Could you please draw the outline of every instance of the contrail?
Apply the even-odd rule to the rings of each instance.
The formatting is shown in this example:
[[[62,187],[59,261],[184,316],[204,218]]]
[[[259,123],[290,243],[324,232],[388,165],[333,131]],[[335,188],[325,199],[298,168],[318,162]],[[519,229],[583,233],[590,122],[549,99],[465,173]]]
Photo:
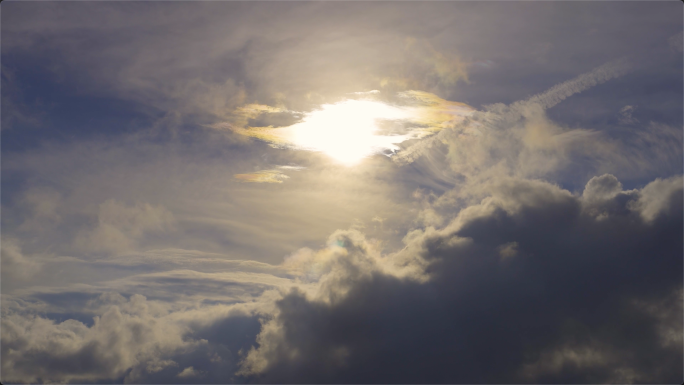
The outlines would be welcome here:
[[[628,58],[624,57],[619,59],[606,63],[588,72],[568,81],[559,84],[542,93],[536,95],[524,101],[514,103],[511,107],[515,107],[517,103],[529,104],[538,104],[544,109],[551,108],[570,96],[584,91],[592,87],[605,82],[611,79],[625,75],[632,70],[634,66]]]
[[[634,68],[634,64],[626,57],[606,63],[572,79],[554,86],[546,91],[524,100],[515,102],[501,111],[476,112],[475,116],[480,114],[480,123],[474,123],[469,120],[456,127],[443,130],[431,137],[425,139],[405,149],[391,158],[400,165],[410,164],[423,154],[423,151],[442,141],[453,129],[461,129],[466,125],[485,127],[495,121],[510,120],[518,120],[522,111],[533,105],[546,109],[551,108],[572,95],[582,92],[592,87],[628,73]]]

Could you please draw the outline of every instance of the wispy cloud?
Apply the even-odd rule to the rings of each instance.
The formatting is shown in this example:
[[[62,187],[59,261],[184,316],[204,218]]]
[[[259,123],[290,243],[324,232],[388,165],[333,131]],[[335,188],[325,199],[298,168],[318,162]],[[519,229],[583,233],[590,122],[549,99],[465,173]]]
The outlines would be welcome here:
[[[392,91],[418,89],[434,91],[453,86],[459,81],[468,82],[468,65],[457,55],[452,52],[438,50],[428,41],[424,39],[406,38],[401,64],[390,67],[387,71],[391,75],[380,78],[379,83],[381,87]]]
[[[501,104],[491,106],[485,111],[473,111],[470,115],[474,117],[465,121],[449,119],[441,114],[434,115],[433,125],[439,125],[448,129],[435,136],[417,143],[402,151],[394,157],[395,162],[402,164],[410,163],[427,152],[434,146],[444,141],[447,135],[471,135],[481,133],[492,134],[497,131],[508,129],[522,119],[530,118],[534,115],[540,116],[544,110],[552,107],[572,95],[588,89],[596,85],[625,74],[633,68],[632,63],[628,59],[624,58],[607,63],[573,79],[559,84],[542,93],[536,95],[528,99],[512,103],[509,107]],[[437,105],[446,105],[453,102],[440,101]]]
[[[634,124],[639,122],[639,120],[633,117],[633,114],[636,109],[636,106],[628,105],[619,110],[619,122],[622,124]]]
[[[286,175],[279,170],[275,169],[276,170],[264,170],[258,171],[254,173],[242,174],[235,174],[234,177],[236,179],[243,182],[260,183],[284,183],[282,182],[290,177]]]
[[[264,170],[258,171],[254,173],[240,174],[235,174],[234,178],[242,182],[261,183],[283,183],[283,181],[290,178],[290,177],[283,172],[288,171],[299,171],[306,168],[299,166],[286,166],[278,166],[274,169]]]

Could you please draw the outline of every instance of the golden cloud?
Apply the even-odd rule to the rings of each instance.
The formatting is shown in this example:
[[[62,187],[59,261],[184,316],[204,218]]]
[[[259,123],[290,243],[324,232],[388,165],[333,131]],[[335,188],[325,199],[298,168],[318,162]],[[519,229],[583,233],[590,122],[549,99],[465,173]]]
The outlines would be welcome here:
[[[235,174],[234,178],[242,182],[255,183],[283,183],[283,180],[290,178],[278,170],[274,169],[269,170],[264,170],[258,171],[254,173],[240,174]]]

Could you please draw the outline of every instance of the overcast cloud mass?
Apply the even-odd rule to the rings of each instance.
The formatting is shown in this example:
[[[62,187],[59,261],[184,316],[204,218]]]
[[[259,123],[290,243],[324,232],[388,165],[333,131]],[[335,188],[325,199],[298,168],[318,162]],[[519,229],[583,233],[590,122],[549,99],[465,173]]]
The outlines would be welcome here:
[[[1,5],[1,166],[1,382],[14,383],[681,383],[683,379],[683,53],[682,2],[5,2]]]

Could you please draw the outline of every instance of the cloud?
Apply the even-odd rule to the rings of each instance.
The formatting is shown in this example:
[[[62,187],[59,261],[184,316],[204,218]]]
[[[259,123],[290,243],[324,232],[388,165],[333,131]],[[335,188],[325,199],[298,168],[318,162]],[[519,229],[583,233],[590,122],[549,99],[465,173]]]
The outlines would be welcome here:
[[[634,64],[626,57],[611,61],[600,66],[587,73],[578,76],[568,81],[559,84],[542,93],[536,95],[518,104],[520,105],[531,104],[537,104],[543,108],[548,109],[554,106],[570,96],[585,91],[592,87],[610,80],[624,75],[633,70]],[[517,105],[512,108],[516,109]]]
[[[651,122],[643,128],[613,136],[608,133],[590,129],[565,127],[551,120],[540,104],[516,102],[509,106],[493,105],[484,111],[477,111],[463,121],[447,127],[432,136],[411,144],[391,158],[398,165],[405,166],[415,162],[415,166],[453,186],[466,180],[482,180],[501,176],[514,175],[529,178],[543,178],[580,184],[596,174],[609,173],[625,178],[638,179],[655,173],[666,176],[681,172],[681,154],[682,136],[681,129],[672,126]]]
[[[155,301],[160,301],[176,310],[200,306],[225,305],[249,302],[270,290],[290,287],[294,284],[292,272],[279,266],[249,261],[226,260],[222,258],[203,258],[188,252],[176,251],[176,257],[169,251],[162,251],[113,256],[106,259],[86,260],[62,257],[43,258],[36,261],[37,269],[32,272],[24,266],[24,285],[17,287],[9,286],[13,279],[3,280],[3,301],[20,301],[22,308],[29,308],[48,314],[81,314],[76,318],[82,321],[105,311],[92,300],[100,296],[116,293],[126,296],[138,294]],[[76,280],[80,275],[88,278]],[[181,254],[184,261],[179,261]],[[14,280],[20,279],[15,274]]]
[[[67,316],[65,321],[51,320],[35,312],[70,311],[50,296],[36,292],[31,296],[47,303],[37,307],[3,297],[3,381],[98,381],[120,377],[129,382],[174,382],[173,378],[204,382],[258,381],[263,382],[472,382],[478,379],[493,382],[637,382],[647,380],[669,381],[677,376],[681,354],[681,311],[676,311],[682,280],[675,265],[681,264],[682,204],[682,177],[654,181],[643,188],[625,191],[615,176],[605,175],[591,179],[580,197],[547,182],[510,178],[494,181],[483,188],[484,198],[460,211],[445,227],[417,229],[406,235],[402,251],[383,255],[379,243],[356,230],[334,232],[322,250],[302,249],[286,259],[281,266],[250,266],[248,261],[210,261],[205,255],[194,264],[196,269],[207,263],[224,263],[228,273],[173,270],[106,282],[79,305],[74,294],[64,293],[75,308],[97,317],[91,324]],[[263,273],[270,270],[293,277],[286,279]],[[253,270],[259,273],[235,273],[235,266]],[[263,286],[281,290],[251,290]],[[246,337],[236,331],[249,330]]]
[[[195,370],[192,366],[191,366],[184,369],[183,370],[183,371],[178,374],[178,377],[183,378],[188,378],[200,376],[202,375],[202,372],[199,372]]]
[[[2,382],[89,382],[115,379],[126,383],[155,382],[174,382],[173,378],[181,378],[180,382],[195,381],[226,382],[225,370],[235,373],[240,358],[239,351],[249,347],[259,330],[258,314],[270,311],[276,293],[264,292],[263,287],[273,288],[290,281],[270,276],[230,271],[219,275],[192,271],[170,271],[165,273],[143,274],[127,279],[100,282],[95,286],[78,284],[59,290],[25,290],[21,296],[2,295]]]
[[[62,199],[61,194],[53,189],[39,189],[35,188],[25,192],[21,198],[20,205],[24,210],[22,223],[18,226],[18,230],[24,232],[35,232],[37,233],[44,232],[57,224],[61,222],[62,218],[59,213],[62,203]]]
[[[499,249],[499,253],[502,258],[508,258],[515,257],[518,253],[518,243],[516,242],[511,242],[500,246]]]
[[[418,142],[400,152],[394,159],[399,165],[411,163],[441,143],[447,141],[456,145],[455,140],[468,143],[465,147],[470,146],[470,142],[481,142],[491,140],[496,142],[489,142],[487,147],[505,143],[510,146],[511,139],[524,139],[527,146],[536,147],[549,147],[555,144],[567,146],[578,140],[591,136],[589,131],[575,130],[564,133],[546,118],[544,110],[552,107],[572,95],[586,90],[596,85],[627,73],[633,67],[627,58],[623,58],[605,64],[575,78],[559,84],[544,92],[525,100],[513,103],[509,106],[499,104],[488,106],[487,111],[475,111],[469,119],[449,124],[443,131],[431,138]],[[477,161],[487,155],[480,152],[467,157],[468,162]],[[506,136],[495,139],[486,138],[477,138],[478,134],[493,136],[501,135]],[[510,129],[522,123],[524,130],[516,130]],[[466,148],[458,148],[457,152],[465,152]]]
[[[372,159],[361,168],[339,167],[316,153],[284,151],[264,146],[249,147],[236,145],[213,130],[203,130],[188,143],[187,138],[146,140],[129,136],[105,141],[90,140],[50,145],[15,154],[3,153],[3,171],[6,178],[16,174],[28,182],[24,185],[3,189],[3,198],[10,202],[19,202],[28,191],[56,190],[62,199],[56,213],[62,218],[58,225],[46,226],[40,237],[16,229],[30,216],[29,207],[13,204],[3,207],[3,234],[11,234],[25,242],[26,252],[30,254],[46,252],[80,258],[165,249],[196,250],[216,254],[228,259],[252,259],[276,264],[286,255],[305,245],[315,245],[339,228],[345,228],[354,220],[369,222],[375,215],[387,218],[396,223],[404,223],[403,213],[411,207],[398,198],[404,194],[404,189],[392,176],[401,172],[385,159]],[[264,184],[240,183],[232,177],[236,174],[256,170],[275,169],[290,177],[287,181],[285,189],[264,188]],[[114,218],[103,217],[104,225],[100,225],[101,205],[111,199],[128,219],[113,223]],[[104,243],[103,239],[117,232],[125,235],[127,244]],[[145,227],[139,238],[130,228],[139,225]],[[167,221],[160,207],[171,213],[174,222]],[[135,225],[136,215],[151,217],[143,221]],[[401,236],[388,234],[392,242],[399,242]],[[152,229],[155,217],[162,228]]]
[[[81,231],[75,240],[75,246],[88,252],[119,252],[129,250],[136,245],[146,233],[167,231],[172,228],[175,220],[172,214],[165,208],[161,206],[155,207],[149,204],[138,203],[130,207],[114,200],[107,200],[99,206],[98,221],[97,227],[90,231]]]
[[[285,288],[292,285],[292,280],[264,273],[241,272],[237,270],[211,273],[200,272],[193,270],[180,270],[174,270],[142,274],[115,280],[93,287],[93,289],[106,290],[115,290],[126,293],[142,293],[149,297],[182,303],[204,302],[209,303],[238,303],[248,301],[260,295],[268,289]]]
[[[636,106],[634,106],[628,105],[619,110],[619,120],[621,124],[632,124],[637,123],[640,121],[635,118],[634,119],[632,115],[636,108]]]
[[[254,173],[242,174],[235,174],[234,177],[236,179],[243,182],[262,183],[281,183],[285,180],[291,178],[282,172],[285,170],[296,171],[304,169],[304,167],[296,166],[277,166],[276,169],[265,170],[261,170]]]
[[[282,124],[265,127],[243,127],[246,123],[236,124],[226,122],[210,126],[217,129],[227,128],[238,134],[254,138],[267,143],[276,148],[302,150],[320,152],[344,164],[355,165],[361,160],[375,154],[391,156],[400,149],[399,144],[410,140],[421,139],[447,128],[452,128],[465,120],[474,112],[473,108],[463,103],[448,101],[428,92],[422,91],[411,90],[384,96],[384,100],[376,95],[377,100],[372,100],[371,96],[379,93],[359,93],[366,97],[361,99],[348,99],[332,104],[323,104],[313,111],[304,113],[286,112],[299,119],[287,121]],[[268,120],[274,120],[263,117],[283,112],[281,108],[251,104],[237,108],[237,115]],[[270,170],[265,170],[255,174],[242,174],[238,179],[249,181],[270,181],[277,184],[282,177]]]
[[[682,66],[661,42],[682,24],[674,4],[621,3],[505,4],[428,3],[198,3],[28,3],[8,5],[3,32],[3,105],[15,112],[3,113],[2,382],[230,383],[235,382],[591,383],[670,382],[681,378],[682,344],[682,136],[678,96],[672,90]],[[304,125],[325,107],[371,101],[408,116],[369,120],[383,141],[364,154],[393,155],[369,157],[354,167],[341,167],[315,151],[287,151],[316,147],[285,141],[276,133]],[[132,119],[107,132],[108,115],[93,107],[92,119],[77,120],[94,106]],[[584,67],[588,72],[529,98],[542,88],[573,76]],[[621,78],[556,107],[560,102],[617,77]],[[335,140],[349,141],[348,126],[343,126]],[[6,124],[31,128],[30,135],[6,128]],[[258,185],[238,182],[281,182],[290,174],[285,185]],[[639,104],[639,122],[625,108]],[[681,52],[681,33],[668,42]]]
[[[684,182],[681,176],[663,180],[659,178],[649,184],[642,190],[638,200],[635,202],[633,207],[640,213],[642,218],[647,222],[652,222],[664,212],[675,209],[681,208],[681,200],[677,194]]]
[[[10,286],[13,282],[23,280],[31,277],[37,273],[42,268],[42,264],[38,261],[25,256],[22,252],[20,243],[17,239],[5,236],[2,239],[1,245],[2,255],[0,260],[2,265],[1,267],[4,275],[3,283],[3,287]]]
[[[428,228],[406,237],[407,247],[390,258],[394,260],[427,261],[428,281],[407,279],[367,264],[374,258],[359,236],[345,238],[347,254],[340,254],[339,261],[319,271],[319,289],[326,293],[292,290],[276,303],[277,309],[257,338],[258,347],[251,351],[243,363],[242,373],[262,382],[464,382],[622,382],[647,381],[672,382],[681,376],[681,341],[676,331],[663,332],[664,318],[643,310],[646,302],[655,309],[662,300],[681,291],[682,189],[680,177],[667,181],[678,187],[668,190],[658,189],[658,180],[622,199],[623,193],[610,175],[590,181],[583,198],[545,182],[514,179],[503,180],[490,186],[491,195],[478,204],[463,209],[449,225],[439,230]],[[630,202],[644,200],[653,204],[662,200],[650,195],[655,190],[662,191],[668,203],[648,222]],[[606,217],[598,218],[584,209],[585,203],[600,198]],[[305,266],[317,266],[316,259],[308,261]],[[623,209],[610,211],[615,204]]]
[[[434,94],[423,91],[410,90],[397,94],[402,98],[408,101],[410,106],[413,101],[416,105],[409,108],[414,112],[411,121],[423,129],[413,137],[419,139],[438,132],[444,129],[452,128],[467,120],[476,110],[464,103],[445,100]]]
[[[248,174],[235,174],[234,177],[238,180],[245,182],[262,183],[283,183],[283,179],[287,179],[290,177],[277,170],[262,170],[254,173]]]
[[[152,372],[164,364],[156,360],[161,356],[202,343],[201,341],[183,340],[183,326],[150,313],[146,297],[134,295],[129,299],[121,298],[116,305],[111,305],[100,315],[95,317],[93,325],[89,327],[78,321],[71,319],[60,323],[37,316],[3,313],[2,324],[2,357],[3,381],[40,382],[89,381],[122,377],[128,368],[142,363],[149,364]]]
[[[406,38],[403,57],[399,65],[391,67],[386,71],[391,75],[380,78],[379,84],[383,88],[393,90],[419,89],[426,90],[442,90],[454,85],[459,81],[469,82],[467,64],[457,55],[452,52],[436,50],[431,43],[425,39]]]

